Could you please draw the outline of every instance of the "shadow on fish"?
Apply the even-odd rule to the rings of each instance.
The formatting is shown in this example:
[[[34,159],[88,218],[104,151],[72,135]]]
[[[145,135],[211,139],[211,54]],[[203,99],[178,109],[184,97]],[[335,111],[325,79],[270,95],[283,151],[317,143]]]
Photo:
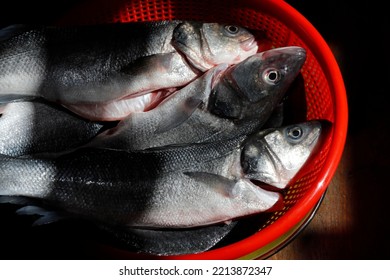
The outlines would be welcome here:
[[[86,146],[127,150],[139,150],[168,145],[199,143],[221,140],[251,133],[265,124],[281,101],[299,73],[306,59],[306,51],[300,47],[291,46],[289,47],[277,48],[255,54],[241,62],[229,67],[225,64],[214,67],[203,75],[180,90],[176,91],[155,108],[146,112],[134,113],[119,122],[117,126],[98,135]]]
[[[0,102],[5,103],[17,100],[29,100],[39,97],[58,103],[89,120],[102,121],[118,120],[133,112],[143,111],[165,96],[164,93],[185,85],[209,69],[222,63],[235,64],[256,53],[258,49],[257,43],[253,35],[243,27],[223,24],[182,21],[163,21],[159,22],[143,22],[71,27],[44,27],[15,25],[0,30]]]
[[[115,122],[106,123],[92,122],[88,121],[60,106],[40,100],[7,103],[0,106],[0,154],[12,156],[22,156],[40,153],[55,153],[71,149],[77,148],[87,143],[101,131],[115,125]]]
[[[178,249],[178,243],[169,243],[172,247],[161,249],[154,239],[160,237],[163,244],[165,234],[159,235],[154,230],[182,231],[193,231],[201,243],[203,233],[193,230],[200,227],[211,226],[272,210],[282,200],[282,196],[277,192],[266,190],[256,184],[260,181],[283,190],[300,169],[315,149],[322,134],[322,122],[314,120],[283,127],[259,131],[247,137],[240,137],[226,141],[161,148],[147,151],[130,152],[98,149],[81,149],[53,159],[0,157],[0,202],[5,203],[17,203],[27,205],[17,211],[21,214],[30,214],[42,216],[34,224],[39,225],[54,222],[62,216],[48,210],[51,206],[64,215],[84,219],[105,227],[115,236],[116,229],[129,229],[128,234],[137,234],[137,238],[128,241],[140,251],[163,255],[169,250],[175,254],[202,251],[204,247],[196,247]],[[214,234],[214,243],[218,243],[231,230],[227,228],[217,233],[209,227],[206,236]],[[30,198],[41,201],[48,209],[27,204]],[[149,242],[148,246],[136,245],[141,235],[143,242]],[[215,244],[208,243],[210,249]]]

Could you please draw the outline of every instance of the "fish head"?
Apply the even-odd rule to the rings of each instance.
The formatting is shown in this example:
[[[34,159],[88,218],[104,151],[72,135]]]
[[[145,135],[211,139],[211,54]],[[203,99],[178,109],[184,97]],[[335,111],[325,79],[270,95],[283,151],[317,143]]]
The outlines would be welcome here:
[[[234,64],[239,63],[257,52],[258,48],[257,42],[253,34],[245,28],[240,26],[216,23],[184,22],[177,26],[173,33],[172,45],[182,54],[185,55],[186,59],[192,66],[201,71],[205,71],[221,63]]]
[[[312,120],[296,124],[285,126],[277,129],[273,128],[261,131],[249,137],[244,146],[241,155],[241,164],[245,178],[258,181],[280,189],[284,189],[307,161],[313,153],[321,138],[323,125],[321,121],[316,120]]]
[[[293,46],[277,48],[258,53],[231,67],[224,74],[219,85],[219,89],[214,90],[209,102],[209,110],[214,114],[227,118],[240,119],[268,117],[276,106],[282,101],[288,89],[298,75],[306,59],[306,52],[304,48]]]

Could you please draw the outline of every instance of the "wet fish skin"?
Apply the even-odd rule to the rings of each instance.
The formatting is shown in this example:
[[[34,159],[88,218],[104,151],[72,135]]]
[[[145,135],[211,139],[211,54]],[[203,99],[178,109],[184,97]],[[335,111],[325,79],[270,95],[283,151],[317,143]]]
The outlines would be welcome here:
[[[12,156],[23,156],[38,153],[47,153],[58,152],[74,148],[84,144],[97,134],[103,128],[103,124],[90,122],[83,119],[64,109],[44,102],[34,101],[28,102],[19,102],[4,104],[0,112],[0,154]]]
[[[180,49],[180,52],[185,54],[192,65],[203,72],[221,63],[235,64],[256,53],[258,48],[255,39],[252,34],[248,34],[248,30],[239,26],[233,25],[214,23],[203,23],[191,21],[182,23],[173,33],[173,45],[176,49]],[[220,47],[212,46],[219,42]],[[240,44],[236,44],[238,39]],[[205,46],[207,43],[212,45]]]
[[[302,123],[275,129],[268,129],[240,139],[236,142],[231,141],[182,147],[178,146],[128,153],[129,152],[101,149],[83,149],[52,159],[0,157],[0,196],[21,196],[41,199],[46,203],[78,217],[113,226],[121,226],[147,228],[189,228],[214,224],[269,210],[280,202],[281,197],[279,193],[262,189],[254,183],[260,181],[282,189],[294,177],[311,154],[321,134],[321,122],[313,120]],[[276,176],[277,180],[271,181],[272,175]]]
[[[223,135],[228,135],[234,137],[244,134],[250,134],[261,128],[268,120],[283,100],[290,86],[298,75],[306,60],[306,49],[296,46],[289,46],[287,47],[276,48],[256,54],[237,64],[230,68],[223,77],[223,82],[217,84],[210,97],[206,105],[210,113],[221,118],[231,121],[231,126],[220,126],[222,129],[217,133],[208,138],[207,141],[213,141]]]
[[[14,28],[15,36],[10,36],[10,27],[6,36],[0,40],[0,101],[5,102],[14,99],[32,98],[38,96],[63,104],[77,113],[84,112],[83,116],[98,121],[98,114],[108,104],[115,109],[111,103],[120,100],[119,116],[111,115],[111,119],[123,118],[125,107],[132,107],[121,99],[148,93],[163,88],[173,88],[182,86],[196,77],[204,70],[222,62],[234,63],[255,53],[257,49],[253,34],[238,26],[239,33],[228,36],[215,32],[215,24],[207,23],[172,21],[159,22],[116,24],[76,27],[31,27],[19,26]],[[191,27],[183,31],[183,26]],[[140,104],[146,108],[149,104]],[[87,108],[92,111],[83,112]],[[98,107],[95,113],[93,107]]]
[[[214,114],[227,118],[243,120],[249,118],[253,118],[263,113],[267,104],[270,108],[274,108],[280,103],[288,89],[300,72],[306,59],[306,52],[304,48],[296,46],[282,47],[276,48],[258,53],[235,65],[228,70],[223,77],[223,82],[218,84],[211,97],[208,105],[210,111]],[[277,98],[268,98],[276,94]],[[261,106],[254,106],[260,102]]]
[[[198,113],[200,104],[206,101],[212,90],[213,86],[219,78],[217,77],[229,67],[225,64],[221,64],[208,71],[199,78],[189,84],[184,88],[174,93],[168,97],[157,107],[151,111],[134,113],[118,123],[118,125],[101,133],[92,139],[86,146],[92,147],[118,149],[131,151],[136,150],[141,150],[169,145],[183,144],[200,142],[202,136],[208,137],[212,133],[215,125],[208,126],[204,119],[203,112]],[[199,126],[206,129],[206,133],[198,130]],[[192,135],[191,131],[197,131],[198,136]],[[210,120],[215,122],[214,117]]]
[[[133,228],[124,228],[102,227],[103,232],[108,236],[104,243],[108,243],[112,246],[118,247],[138,253],[145,253],[150,255],[165,256],[189,254],[194,254],[206,251],[213,248],[224,238],[229,234],[236,225],[237,221],[195,228],[172,230],[147,229]]]
[[[182,89],[174,93],[158,106],[151,111],[132,114],[123,120],[115,127],[100,134],[87,145],[96,147],[102,147],[129,150],[136,150],[173,144],[198,143],[215,141],[250,133],[263,125],[268,119],[284,97],[289,86],[300,71],[306,57],[306,51],[298,46],[274,49],[256,54],[239,63],[229,67],[221,65],[213,68],[199,78]],[[278,77],[278,81],[272,82],[265,80],[271,69]]]
[[[44,209],[42,204],[35,200],[18,197],[10,197],[0,196],[0,204],[5,203],[15,204],[23,208],[17,209],[17,214],[21,215],[25,214],[44,215],[46,221],[49,221],[51,228],[57,228],[62,233],[65,228],[61,228],[63,224],[67,228],[71,227],[70,232],[74,232],[77,236],[81,233],[77,233],[80,228],[80,224],[88,230],[83,229],[82,235],[89,240],[93,234],[93,239],[100,243],[106,244],[112,247],[123,249],[136,253],[161,256],[190,254],[199,253],[211,249],[227,236],[237,225],[237,221],[201,227],[182,229],[147,229],[109,226],[104,224],[100,224],[86,223],[85,220],[75,219],[69,219],[69,216],[61,216],[61,213],[57,213],[55,208],[52,209],[48,208]],[[22,207],[28,205],[33,205],[41,210],[33,212],[27,212],[32,206]],[[32,224],[35,226],[45,224],[41,217]],[[57,216],[59,222],[54,224],[53,216],[49,216],[52,213]],[[46,213],[41,212],[46,211]]]
[[[315,151],[321,140],[323,134],[323,129],[330,124],[324,120],[311,120],[295,124],[285,126],[278,128],[270,128],[264,131],[258,132],[257,136],[248,140],[243,150],[241,161],[246,178],[260,181],[269,185],[283,190],[290,182]]]
[[[171,147],[168,155],[160,150],[157,155],[152,151],[141,153],[128,153],[121,151],[90,149],[79,150],[54,159],[24,158],[16,158],[1,156],[0,163],[0,196],[21,196],[41,199],[46,203],[78,217],[115,226],[151,228],[187,228],[208,225],[230,220],[245,215],[261,212],[267,210],[280,200],[280,195],[257,187],[248,180],[237,178],[229,178],[231,162],[217,161],[227,165],[220,174],[209,173],[208,165],[203,164],[213,158],[219,160],[221,156],[217,151],[222,148],[220,143],[211,149],[212,153],[207,156],[207,144],[192,155],[188,155],[179,147]],[[179,155],[178,160],[185,164],[178,165],[171,153]],[[239,153],[239,148],[235,145],[228,153]],[[239,156],[234,156],[234,161],[239,163]],[[145,154],[149,154],[149,159],[145,160]]]

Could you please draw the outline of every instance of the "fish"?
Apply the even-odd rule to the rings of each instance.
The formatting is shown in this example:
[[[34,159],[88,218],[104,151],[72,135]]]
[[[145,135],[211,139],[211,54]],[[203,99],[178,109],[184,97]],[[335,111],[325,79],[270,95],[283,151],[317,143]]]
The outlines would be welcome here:
[[[28,101],[3,104],[0,111],[0,154],[12,156],[24,156],[39,153],[55,153],[75,148],[80,146],[86,143],[100,132],[105,126],[101,123],[87,121],[61,107],[56,106],[35,100],[36,101]]]
[[[263,131],[244,137],[217,142],[154,149],[130,152],[119,150],[83,148],[52,159],[40,158],[18,158],[0,155],[0,196],[21,197],[41,200],[59,211],[84,219],[111,226],[152,229],[180,229],[193,228],[227,222],[246,216],[266,212],[279,207],[283,200],[281,193],[259,187],[258,182],[270,183],[268,170],[276,164],[289,170],[282,172],[282,180],[276,185],[280,187],[282,182],[287,183],[285,174],[292,178],[293,172],[297,173],[302,165],[296,150],[304,150],[303,146],[308,145],[311,151],[321,134],[321,122],[313,120],[300,124],[295,124],[294,128],[286,127]],[[41,224],[49,222],[54,216],[51,211],[46,217],[43,210],[30,207],[19,211],[43,215],[34,223]],[[260,151],[269,151],[274,157],[266,156]],[[301,148],[292,150],[291,144]],[[280,137],[285,141],[277,141]]]
[[[222,156],[216,151],[223,151],[224,147],[221,143],[213,143],[212,146],[194,147],[192,153],[179,147],[171,147],[166,151],[149,151],[134,153],[105,149],[83,149],[52,159],[34,157],[18,158],[0,155],[0,196],[25,197],[42,201],[46,204],[58,209],[58,213],[65,216],[69,215],[95,222],[116,226],[135,228],[191,228],[224,222],[240,216],[264,211],[275,205],[281,198],[279,194],[261,189],[247,180],[227,178],[222,174],[209,173],[197,176],[203,165],[211,159],[217,159]],[[26,206],[22,211],[35,213],[44,216],[36,221],[36,225],[44,224],[55,217],[50,210],[46,217],[39,208]],[[223,152],[230,154],[232,149]]]
[[[52,222],[43,226],[34,224],[30,226],[34,218],[21,215],[39,215],[37,210],[33,213],[28,213],[26,209],[31,209],[31,206],[28,207],[21,208],[17,211],[19,222],[24,223],[23,234],[27,241],[36,231],[40,232],[39,239],[44,242],[53,238],[53,242],[59,238],[65,238],[67,243],[74,236],[71,242],[72,246],[76,243],[80,242],[85,245],[85,241],[114,248],[137,254],[152,256],[165,256],[200,253],[211,249],[227,238],[236,227],[237,221],[201,227],[182,229],[154,229],[119,227],[90,223],[80,219],[68,217],[60,217],[57,223]],[[34,209],[41,209],[38,207],[43,207],[42,203],[18,197],[0,197],[0,203],[14,203],[1,213],[5,218],[4,212],[11,216],[17,207],[22,207],[28,204],[34,204]],[[5,230],[17,232],[22,228],[9,228]],[[51,209],[45,209],[41,208],[46,216]],[[12,227],[16,221],[5,226]],[[5,204],[0,204],[0,208],[4,209]]]
[[[125,249],[131,252],[146,254],[154,256],[166,256],[201,253],[211,249],[216,246],[236,227],[237,221],[232,222],[187,229],[174,229],[170,230],[131,228],[121,229],[123,228],[100,227],[104,235],[102,238],[104,243],[121,249]]]
[[[169,96],[155,108],[149,111],[134,113],[119,122],[116,126],[97,135],[86,145],[91,147],[131,150],[140,150],[167,145],[209,142],[248,134],[263,126],[284,98],[289,87],[300,72],[306,58],[306,52],[304,48],[292,46],[267,50],[256,54],[232,66],[221,64],[209,70],[199,78]]]
[[[291,181],[301,169],[319,145],[321,138],[320,136],[326,134],[322,131],[327,130],[330,125],[326,120],[312,120],[309,121],[288,125],[278,128],[272,128],[266,129],[257,133],[259,135],[248,140],[247,146],[243,149],[241,163],[245,174],[245,178],[261,182],[277,189],[285,189]]]
[[[30,100],[39,97],[59,104],[87,119],[95,121],[112,121],[121,119],[134,111],[146,110],[165,97],[166,93],[185,85],[207,70],[221,63],[235,64],[256,53],[258,49],[258,44],[253,34],[244,27],[227,24],[190,21],[158,21],[154,22],[118,23],[81,26],[43,26],[13,25],[0,30],[0,104],[21,100]]]

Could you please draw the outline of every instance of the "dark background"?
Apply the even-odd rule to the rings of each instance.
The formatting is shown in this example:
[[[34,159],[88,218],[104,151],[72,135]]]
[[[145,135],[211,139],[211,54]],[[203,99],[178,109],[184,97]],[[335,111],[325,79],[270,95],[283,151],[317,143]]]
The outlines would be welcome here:
[[[289,0],[288,2],[307,18],[321,34],[330,46],[339,64],[346,85],[349,108],[349,125],[347,141],[342,160],[318,213],[306,229],[293,241],[272,258],[279,259],[390,259],[390,239],[387,227],[389,218],[390,186],[388,179],[390,175],[389,147],[390,143],[389,130],[389,104],[388,99],[390,83],[390,49],[388,41],[390,36],[390,19],[387,9],[381,1],[347,1],[333,0],[323,1],[301,0]],[[10,1],[0,9],[0,27],[15,23],[49,23],[72,7],[76,0],[37,1],[19,1]],[[12,250],[12,242],[3,249],[2,259],[7,257],[4,252],[12,253],[9,258],[17,258],[17,251]],[[36,250],[41,247],[37,244],[30,250]],[[34,252],[30,252],[26,257],[34,256]],[[2,242],[8,243],[3,237]]]
[[[323,202],[316,216],[305,230],[288,246],[272,258],[319,259],[390,259],[390,241],[388,229],[389,223],[389,203],[390,185],[388,180],[390,167],[389,150],[390,139],[389,128],[389,104],[388,100],[390,71],[390,52],[388,40],[390,33],[390,19],[382,3],[378,1],[325,1],[289,0],[288,2],[309,20],[325,39],[332,50],[339,64],[346,86],[349,109],[349,126],[347,140],[343,156]]]

